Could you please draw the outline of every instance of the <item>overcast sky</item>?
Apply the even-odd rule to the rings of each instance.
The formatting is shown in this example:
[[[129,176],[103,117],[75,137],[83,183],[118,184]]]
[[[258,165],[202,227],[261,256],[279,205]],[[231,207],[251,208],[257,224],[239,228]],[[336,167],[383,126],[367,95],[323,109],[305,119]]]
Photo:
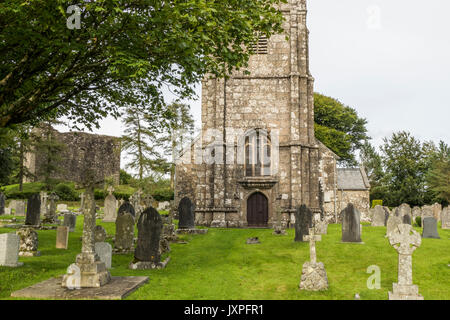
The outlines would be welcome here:
[[[408,130],[416,137],[422,140],[445,141],[450,144],[450,35],[450,0],[308,0],[308,26],[310,30],[310,70],[315,79],[315,91],[336,98],[345,104],[356,109],[359,115],[367,119],[369,134],[373,139],[372,143],[379,145],[384,137],[401,130]],[[95,133],[120,136],[123,130],[122,122],[107,118]],[[192,111],[199,127],[201,116],[201,101],[189,101]],[[127,160],[123,151],[122,168]],[[202,89],[198,86],[197,93]]]

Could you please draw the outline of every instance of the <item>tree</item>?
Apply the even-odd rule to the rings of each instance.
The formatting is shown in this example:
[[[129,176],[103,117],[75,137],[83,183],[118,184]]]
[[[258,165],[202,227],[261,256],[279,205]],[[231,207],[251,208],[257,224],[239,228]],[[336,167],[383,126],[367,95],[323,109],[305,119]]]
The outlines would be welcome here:
[[[439,149],[434,155],[431,166],[430,170],[428,171],[426,179],[428,188],[435,194],[436,198],[443,202],[447,204],[450,203],[450,149],[448,145],[441,141],[439,145]]]
[[[177,155],[176,151],[182,149],[185,145],[194,132],[194,120],[190,112],[190,106],[185,104],[177,103],[173,103],[168,106],[168,111],[171,113],[170,120],[168,120],[168,130],[165,130],[159,138],[159,140],[164,149],[164,154],[168,157],[170,157],[170,185],[173,190],[174,186],[175,164],[175,158]]]
[[[163,104],[163,86],[170,86],[182,98],[194,96],[192,84],[198,83],[207,73],[220,78],[234,70],[247,66],[251,50],[247,49],[258,39],[259,33],[269,37],[275,33],[282,33],[283,15],[274,6],[287,0],[232,0],[210,1],[201,0],[179,1],[142,0],[138,1],[120,0],[85,1],[79,9],[80,29],[72,23],[77,20],[76,12],[66,10],[74,2],[67,0],[37,1],[21,1],[7,0],[0,3],[0,128],[26,122],[34,123],[65,116],[75,124],[80,123],[90,128],[107,115],[119,117],[123,105],[145,106]]]
[[[422,206],[425,202],[425,193],[426,189],[425,180],[426,175],[429,168],[429,150],[430,144],[423,144],[408,132],[403,131],[394,134],[389,138],[384,138],[384,143],[381,147],[383,165],[385,172],[383,183],[386,187],[387,191],[385,198],[387,205],[393,206],[397,206],[403,203],[407,203],[411,205],[417,205]]]
[[[0,185],[8,185],[10,182],[10,177],[15,167],[14,154],[14,149],[15,143],[13,133],[11,130],[5,129],[0,128]]]
[[[371,200],[379,199],[383,199],[386,193],[386,189],[382,182],[385,174],[384,173],[382,163],[382,158],[373,146],[367,141],[362,145],[360,152],[360,160],[361,164],[366,170],[371,187],[370,190],[370,196]]]
[[[316,138],[323,143],[340,157],[340,163],[349,166],[353,166],[357,164],[355,154],[356,151],[362,147],[365,141],[369,139],[367,135],[366,120],[359,117],[356,111],[333,98],[325,96],[315,92],[314,97],[315,131]]]
[[[126,167],[138,171],[137,175],[140,183],[144,182],[144,175],[156,170],[160,170],[162,159],[159,148],[161,148],[157,135],[161,131],[164,126],[164,123],[158,123],[158,126],[150,125],[155,117],[148,111],[151,110],[158,115],[160,111],[157,109],[148,109],[145,112],[142,108],[130,106],[127,111],[127,114],[123,121],[126,128],[122,140],[122,146],[123,150],[127,150],[129,155],[131,156],[131,161]]]

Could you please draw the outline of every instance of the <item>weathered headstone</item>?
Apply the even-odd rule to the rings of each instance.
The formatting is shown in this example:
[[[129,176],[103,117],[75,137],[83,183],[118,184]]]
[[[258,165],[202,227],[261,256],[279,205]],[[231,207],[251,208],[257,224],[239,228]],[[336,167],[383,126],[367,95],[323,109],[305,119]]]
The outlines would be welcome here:
[[[113,194],[114,189],[112,188],[108,188],[109,193],[104,202],[104,215],[103,222],[115,222],[117,217],[117,201],[114,195]]]
[[[343,213],[342,230],[342,242],[349,242],[360,243],[362,242],[361,237],[361,228],[360,219],[361,215],[359,211],[355,208],[353,204],[349,203]]]
[[[155,208],[151,207],[143,211],[138,222],[138,237],[137,244],[134,255],[134,261],[130,265],[130,269],[149,269],[164,268],[167,262],[161,262],[160,244],[163,224],[160,215]]]
[[[126,201],[119,207],[117,216],[119,216],[125,213],[130,213],[133,218],[135,218],[136,214],[135,209],[131,204],[130,202]]]
[[[407,215],[404,215],[403,218],[403,224],[407,224],[412,225],[412,221],[411,216]]]
[[[51,223],[49,224],[59,223],[56,212],[57,211],[56,206],[56,201],[60,199],[59,198],[55,193],[53,193],[48,196],[49,203],[49,207],[47,211],[46,209],[46,213],[43,220],[44,223]]]
[[[110,244],[105,242],[98,242],[96,243],[95,244],[95,251],[98,256],[99,256],[101,261],[105,263],[107,269],[111,269],[112,263],[112,248]]]
[[[4,194],[0,192],[0,215],[4,215],[5,213],[5,206],[6,198]]]
[[[309,235],[309,229],[313,227],[313,213],[306,205],[302,205],[299,207],[297,207],[295,214],[295,237],[294,241],[297,242],[301,242],[305,241],[303,236]]]
[[[16,232],[16,233],[20,238],[19,256],[32,257],[36,256],[40,256],[40,252],[38,250],[38,244],[39,244],[37,232],[31,228],[23,228],[17,231]]]
[[[450,229],[450,206],[449,206],[444,209],[443,209],[441,217],[442,227],[442,229]]]
[[[178,208],[179,219],[179,223],[178,228],[181,229],[194,229],[195,227],[195,207],[191,200],[189,198],[185,197],[180,202]]]
[[[403,204],[397,208],[396,209],[394,214],[404,222],[406,221],[407,223],[408,221],[410,222],[406,224],[411,224],[412,216],[411,209],[409,205],[404,203],[405,204]],[[408,216],[406,219],[405,216]]]
[[[412,219],[414,220],[418,217],[422,217],[422,210],[421,208],[416,206],[417,207],[413,207],[412,212]]]
[[[100,242],[105,242],[107,235],[106,231],[102,226],[98,225],[95,228],[95,233],[94,237],[95,239],[95,243]]]
[[[315,241],[321,241],[321,235],[315,235],[315,231],[314,228],[309,228],[309,235],[305,235],[303,239],[305,241],[310,241],[310,261],[305,263],[303,266],[301,280],[299,286],[300,290],[314,291],[327,290],[328,288],[328,281],[326,271],[322,262],[317,262],[316,254],[316,250]]]
[[[13,233],[6,233],[4,234],[0,234],[0,266],[14,267],[18,267],[24,264],[18,261],[19,254],[20,238],[19,236]]]
[[[75,231],[76,223],[77,216],[75,214],[71,213],[68,213],[64,214],[63,226],[67,226],[69,228],[69,232],[73,232]]]
[[[134,251],[134,246],[133,248],[134,240],[134,232],[135,222],[133,217],[128,211],[123,213],[119,214],[116,220],[116,228],[114,246],[114,253],[119,254],[128,254]]]
[[[371,226],[374,227],[386,226],[388,218],[389,218],[389,214],[382,206],[378,205],[373,209],[373,210]]]
[[[38,226],[40,225],[40,195],[38,194],[34,194],[29,197],[27,204],[27,212],[26,216],[25,225]]]
[[[419,290],[417,286],[413,285],[412,268],[412,254],[421,244],[421,238],[418,232],[413,229],[411,225],[404,224],[400,224],[389,236],[390,243],[397,251],[399,255],[398,266],[398,283],[393,283],[393,291],[389,293],[389,300],[423,300],[423,296],[419,295]]]
[[[67,204],[58,204],[56,208],[56,211],[59,212],[66,212],[68,211],[68,207]]]
[[[438,222],[441,221],[442,205],[438,203],[436,203],[432,205],[432,208],[433,216]]]
[[[422,225],[423,223],[423,229],[422,238],[440,239],[440,237],[437,230],[437,220],[433,217],[427,217],[423,220]]]
[[[387,224],[387,228],[386,237],[387,237],[393,232],[397,229],[398,225],[402,224],[402,220],[398,217],[394,215],[391,215],[388,220]]]
[[[18,216],[25,216],[26,201],[22,200],[19,200],[15,201],[15,208],[14,206],[15,211],[15,215]]]
[[[426,205],[422,207],[422,220],[423,222],[424,218],[429,217],[434,217],[433,208],[432,206]]]
[[[45,191],[41,191],[40,193],[40,197],[41,203],[40,212],[41,216],[46,216],[47,214],[47,203],[48,195]]]
[[[56,248],[59,249],[68,249],[69,229],[69,227],[65,226],[59,226],[57,227],[56,240]]]

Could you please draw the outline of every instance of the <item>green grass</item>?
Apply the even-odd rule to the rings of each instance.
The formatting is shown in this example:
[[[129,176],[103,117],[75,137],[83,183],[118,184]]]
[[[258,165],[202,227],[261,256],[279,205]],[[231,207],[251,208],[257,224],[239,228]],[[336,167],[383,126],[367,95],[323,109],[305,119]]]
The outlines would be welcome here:
[[[127,299],[141,299],[162,300],[181,299],[256,300],[260,299],[301,300],[305,299],[352,300],[356,292],[365,300],[386,300],[393,282],[397,282],[397,253],[389,244],[385,236],[386,228],[382,227],[374,228],[364,225],[362,238],[365,244],[344,244],[340,242],[341,232],[341,225],[330,225],[328,234],[317,245],[318,260],[325,264],[330,286],[329,291],[313,293],[298,290],[302,266],[305,261],[309,260],[309,245],[305,243],[294,243],[294,230],[288,230],[288,236],[273,236],[272,230],[256,229],[210,229],[207,235],[184,236],[183,238],[189,240],[189,244],[171,244],[170,262],[165,270],[133,271],[127,268],[133,255],[113,256],[111,275],[116,276],[149,276],[149,282],[132,294]],[[55,231],[39,231],[41,257],[19,258],[25,265],[19,268],[0,267],[0,299],[10,299],[11,292],[65,273],[67,267],[75,261],[75,257],[81,251],[82,217],[78,216],[76,232],[70,234],[69,247],[68,251],[55,249]],[[426,300],[450,300],[450,288],[448,280],[450,275],[450,230],[439,229],[441,240],[423,239],[421,247],[413,254],[413,272],[414,282]],[[381,270],[381,290],[368,290],[366,283],[370,275],[365,272],[370,265],[378,265]],[[99,219],[98,223],[104,226],[110,236],[116,231],[113,223],[102,223]],[[261,245],[245,245],[248,237],[260,237]],[[0,229],[0,233],[12,232],[13,229]]]

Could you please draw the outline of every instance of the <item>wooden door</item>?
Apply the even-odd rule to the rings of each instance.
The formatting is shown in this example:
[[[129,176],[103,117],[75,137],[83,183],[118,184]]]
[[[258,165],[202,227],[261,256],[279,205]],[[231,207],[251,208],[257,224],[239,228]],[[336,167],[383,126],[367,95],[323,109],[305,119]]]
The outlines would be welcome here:
[[[248,198],[247,203],[247,217],[248,227],[268,227],[268,200],[264,194],[258,192],[253,194]]]

